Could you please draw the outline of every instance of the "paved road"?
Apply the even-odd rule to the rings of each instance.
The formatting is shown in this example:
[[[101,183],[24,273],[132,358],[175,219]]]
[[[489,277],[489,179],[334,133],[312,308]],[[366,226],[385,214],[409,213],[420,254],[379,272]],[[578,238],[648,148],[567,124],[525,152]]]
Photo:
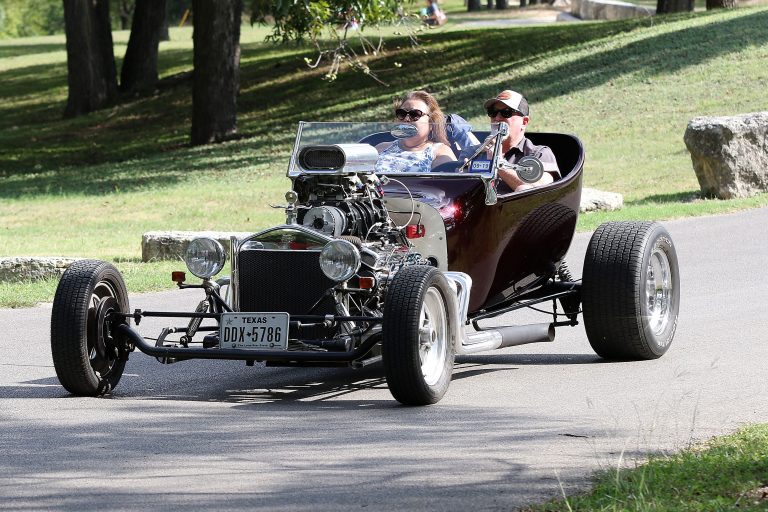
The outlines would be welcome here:
[[[768,421],[766,390],[768,288],[765,284],[768,208],[729,215],[668,222],[682,265],[683,296],[678,334],[668,354],[657,362],[605,363],[592,354],[581,327],[559,331],[555,344],[526,346],[460,358],[448,395],[436,407],[402,408],[390,398],[379,369],[353,370],[248,368],[242,363],[191,361],[165,366],[142,354],[133,354],[115,396],[103,400],[69,397],[58,384],[51,363],[47,332],[50,306],[0,312],[0,508],[89,510],[162,508],[170,510],[213,508],[315,511],[320,510],[503,510],[560,494],[560,483],[567,491],[585,487],[591,470],[634,464],[635,458],[679,448],[746,423]],[[172,293],[132,296],[132,306],[150,309],[178,300],[189,303],[197,297]],[[579,270],[588,236],[578,235],[573,245],[572,268]]]

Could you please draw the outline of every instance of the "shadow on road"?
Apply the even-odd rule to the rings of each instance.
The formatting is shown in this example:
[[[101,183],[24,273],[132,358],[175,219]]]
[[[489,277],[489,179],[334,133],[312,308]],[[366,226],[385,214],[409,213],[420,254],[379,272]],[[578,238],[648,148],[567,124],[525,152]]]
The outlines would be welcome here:
[[[388,408],[400,406],[389,395],[382,365],[378,364],[358,370],[347,368],[292,368],[256,366],[252,368],[226,361],[191,361],[162,366],[151,357],[132,357],[126,368],[126,373],[113,394],[99,399],[123,399],[221,402],[253,405],[270,403],[303,404],[307,407],[328,407],[331,401],[334,408],[354,409],[359,407]],[[490,354],[457,357],[453,375],[453,381],[468,379],[487,374],[516,370],[518,366],[593,364],[609,364],[596,356],[587,354]],[[25,381],[16,386],[0,386],[0,398],[28,399],[33,398],[76,398],[61,387],[56,376]],[[360,399],[360,395],[369,395],[370,399]]]
[[[496,365],[502,364],[509,365],[529,365],[533,366],[556,365],[595,364],[612,364],[594,354],[516,354],[487,354],[460,356],[456,357],[456,363],[461,364]]]

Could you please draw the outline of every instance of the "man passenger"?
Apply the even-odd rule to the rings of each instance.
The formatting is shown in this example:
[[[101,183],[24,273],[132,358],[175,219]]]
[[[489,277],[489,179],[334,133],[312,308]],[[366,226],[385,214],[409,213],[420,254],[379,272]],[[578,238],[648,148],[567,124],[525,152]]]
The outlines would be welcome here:
[[[486,101],[484,107],[492,125],[499,123],[505,123],[509,127],[508,134],[502,141],[501,149],[504,159],[513,164],[517,163],[523,156],[535,156],[542,162],[544,171],[542,176],[536,183],[526,183],[519,179],[516,172],[502,168],[497,172],[503,183],[513,191],[520,191],[551,183],[560,177],[560,173],[554,154],[548,146],[536,145],[525,136],[525,130],[529,122],[529,106],[526,98],[519,93],[511,90],[503,90],[497,96]],[[459,159],[467,158],[475,152],[478,146],[463,149]],[[506,192],[499,187],[500,194]]]

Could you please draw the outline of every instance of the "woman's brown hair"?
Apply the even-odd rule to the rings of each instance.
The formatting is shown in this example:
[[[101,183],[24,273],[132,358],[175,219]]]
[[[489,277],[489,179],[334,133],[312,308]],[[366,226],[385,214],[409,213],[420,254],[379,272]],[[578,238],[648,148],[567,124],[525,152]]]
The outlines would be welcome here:
[[[408,92],[404,97],[395,100],[394,105],[395,109],[400,108],[402,104],[411,99],[419,100],[425,103],[430,111],[429,116],[432,127],[430,135],[430,140],[448,145],[446,130],[446,122],[445,117],[436,99],[428,92],[421,90]]]

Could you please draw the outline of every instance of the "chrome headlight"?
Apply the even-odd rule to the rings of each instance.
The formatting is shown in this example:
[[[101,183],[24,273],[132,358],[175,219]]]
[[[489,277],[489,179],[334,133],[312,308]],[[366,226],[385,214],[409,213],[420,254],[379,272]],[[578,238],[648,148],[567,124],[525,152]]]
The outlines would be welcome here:
[[[361,264],[361,259],[359,251],[352,243],[345,240],[333,240],[324,246],[319,256],[320,266],[324,274],[330,279],[339,282],[347,280],[357,273]]]
[[[202,237],[193,239],[188,246],[184,257],[186,265],[191,273],[200,278],[205,279],[209,278],[219,273],[225,264],[226,258],[224,249],[220,243],[215,239]]]

